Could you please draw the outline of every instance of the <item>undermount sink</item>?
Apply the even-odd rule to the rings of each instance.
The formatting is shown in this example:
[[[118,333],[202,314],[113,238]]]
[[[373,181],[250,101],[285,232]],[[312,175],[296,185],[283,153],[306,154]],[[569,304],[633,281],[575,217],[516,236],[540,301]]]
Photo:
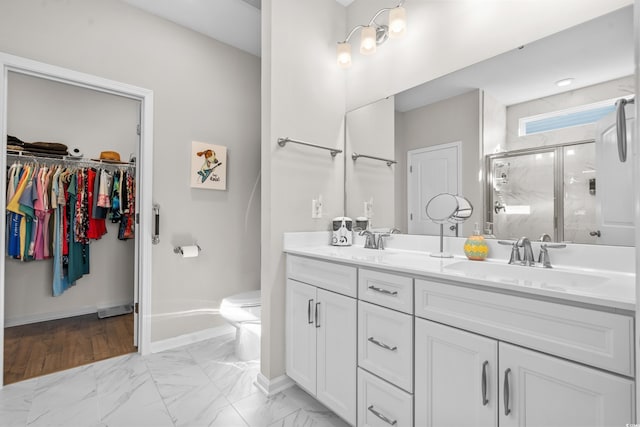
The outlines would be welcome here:
[[[504,282],[534,283],[543,287],[551,288],[555,287],[568,288],[580,288],[596,286],[610,280],[606,277],[593,274],[564,271],[553,269],[547,269],[540,267],[532,267],[473,261],[461,261],[444,266],[444,269],[453,272],[458,272],[471,277],[481,277]]]

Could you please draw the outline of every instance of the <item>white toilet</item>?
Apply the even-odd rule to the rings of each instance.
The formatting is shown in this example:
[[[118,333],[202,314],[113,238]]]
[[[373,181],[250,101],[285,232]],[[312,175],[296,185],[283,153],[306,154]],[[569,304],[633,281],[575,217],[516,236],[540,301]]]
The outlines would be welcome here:
[[[235,352],[237,357],[241,360],[254,360],[260,358],[261,315],[261,291],[257,290],[233,295],[223,299],[220,308],[220,315],[236,329]]]

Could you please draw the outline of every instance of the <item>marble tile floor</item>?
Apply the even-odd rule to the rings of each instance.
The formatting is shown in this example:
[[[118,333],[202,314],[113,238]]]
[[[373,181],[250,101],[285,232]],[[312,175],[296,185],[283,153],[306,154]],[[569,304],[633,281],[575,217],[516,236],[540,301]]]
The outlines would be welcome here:
[[[255,387],[254,381],[259,371],[259,362],[240,362],[233,354],[233,334],[146,356],[135,353],[8,385],[0,390],[0,427],[48,426],[81,427],[180,427],[184,426],[259,427],[267,426],[292,427],[343,427],[348,425],[301,389],[293,387],[268,398]]]

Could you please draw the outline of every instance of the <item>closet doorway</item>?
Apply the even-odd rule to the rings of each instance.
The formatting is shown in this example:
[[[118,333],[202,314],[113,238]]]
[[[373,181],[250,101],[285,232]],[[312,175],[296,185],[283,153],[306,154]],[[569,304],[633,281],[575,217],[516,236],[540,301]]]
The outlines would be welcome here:
[[[126,210],[109,208],[100,233],[87,236],[82,245],[83,274],[70,286],[55,287],[61,276],[71,272],[71,265],[62,273],[53,269],[65,264],[62,259],[53,260],[53,250],[30,261],[23,254],[16,256],[4,244],[0,278],[1,341],[3,346],[0,358],[4,367],[2,385],[134,351],[149,352],[149,308],[151,212],[152,92],[147,90],[1,53],[4,83],[0,91],[2,150],[2,161],[7,172],[15,163],[18,170],[26,165],[40,172],[41,184],[47,170],[68,170],[73,181],[98,183],[101,172],[120,184],[121,191],[113,193],[120,204],[132,209],[128,218]],[[25,142],[43,141],[64,143],[78,158],[49,156],[32,158],[32,153],[9,151],[4,135],[11,135]],[[84,237],[75,224],[86,222],[86,211],[78,211],[76,216],[67,212],[66,233],[77,232]],[[40,232],[40,239],[52,245],[56,238],[56,229]],[[108,152],[118,153],[121,162],[95,162],[91,160],[109,157]],[[4,242],[12,235],[7,230],[7,217],[3,216],[0,234]],[[4,190],[11,183],[3,173],[2,183]],[[131,314],[121,314],[128,305],[135,309]],[[7,213],[7,196],[0,203]],[[67,203],[67,210],[82,203]],[[54,227],[55,221],[40,221]],[[134,231],[126,230],[127,221]],[[85,201],[88,193],[83,187]]]

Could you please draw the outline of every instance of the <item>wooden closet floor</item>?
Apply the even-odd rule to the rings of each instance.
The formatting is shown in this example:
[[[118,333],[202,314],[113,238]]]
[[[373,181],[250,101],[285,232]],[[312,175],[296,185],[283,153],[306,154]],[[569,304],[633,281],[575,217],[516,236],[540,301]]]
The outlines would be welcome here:
[[[113,357],[137,351],[133,344],[133,314],[129,314],[101,319],[95,313],[63,319],[5,328],[4,343],[4,384],[8,384]]]

